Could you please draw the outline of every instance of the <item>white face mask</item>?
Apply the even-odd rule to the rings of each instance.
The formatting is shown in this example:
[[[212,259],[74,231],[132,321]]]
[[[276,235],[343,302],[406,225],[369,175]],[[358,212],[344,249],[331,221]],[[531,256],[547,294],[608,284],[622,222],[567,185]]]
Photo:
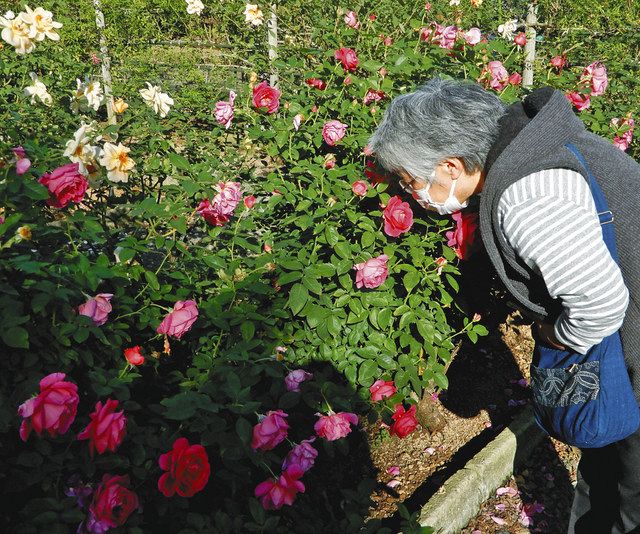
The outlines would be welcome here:
[[[417,189],[413,191],[413,196],[420,205],[425,208],[430,207],[434,208],[440,215],[446,215],[454,213],[468,207],[468,200],[461,204],[455,195],[455,190],[458,180],[452,180],[452,185],[447,199],[442,203],[438,203],[432,200],[428,192],[431,184],[430,180],[425,187],[421,189]],[[435,170],[431,176],[431,180],[435,180]]]

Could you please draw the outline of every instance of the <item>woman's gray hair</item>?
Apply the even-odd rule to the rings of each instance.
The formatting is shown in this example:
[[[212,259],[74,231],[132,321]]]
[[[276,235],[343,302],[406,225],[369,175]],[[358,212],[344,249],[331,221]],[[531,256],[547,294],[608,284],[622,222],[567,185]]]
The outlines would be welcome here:
[[[497,96],[485,90],[477,84],[471,82],[434,78],[414,92],[394,98],[384,115],[383,119],[369,141],[369,146],[381,166],[394,173],[405,171],[415,178],[428,179],[439,162],[448,157],[457,157],[462,160],[467,171],[483,169],[489,151],[498,135],[498,122],[507,109]]]

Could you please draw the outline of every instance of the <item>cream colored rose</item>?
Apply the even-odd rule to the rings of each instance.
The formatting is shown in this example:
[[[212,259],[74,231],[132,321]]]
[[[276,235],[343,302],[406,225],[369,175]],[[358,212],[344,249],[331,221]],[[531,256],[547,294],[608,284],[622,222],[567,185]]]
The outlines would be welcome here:
[[[14,47],[16,53],[22,55],[32,52],[35,48],[35,44],[30,36],[31,32],[30,26],[23,21],[20,15],[14,19],[7,18],[8,12],[4,17],[0,17],[0,27],[2,27],[0,35],[5,42]]]
[[[66,142],[64,156],[68,157],[70,161],[78,163],[80,172],[86,175],[90,174],[89,168],[97,166],[97,160],[100,155],[100,148],[96,146],[91,145],[91,138],[95,131],[95,122],[88,124],[83,122],[80,128],[74,133],[74,138]]]
[[[117,146],[110,143],[105,143],[99,163],[107,169],[107,176],[111,181],[118,182],[127,182],[129,171],[135,166],[135,162],[127,155],[131,150],[120,143]]]
[[[149,106],[153,108],[155,113],[161,115],[159,116],[164,119],[170,110],[170,108],[174,103],[173,99],[166,93],[161,92],[159,86],[153,86],[148,82],[146,81],[148,88],[139,90],[140,95]]]
[[[246,4],[244,12],[245,17],[245,21],[252,24],[256,26],[263,24],[264,16],[262,11],[257,5],[253,4]]]
[[[19,16],[30,28],[30,37],[38,41],[43,41],[46,37],[57,42],[61,38],[55,30],[62,27],[62,24],[53,20],[53,15],[51,12],[39,7],[34,10],[25,5],[25,12],[21,12]]]
[[[201,0],[186,0],[187,6],[186,10],[188,14],[202,15],[201,14],[205,7]]]
[[[31,97],[31,104],[34,104],[36,98],[39,98],[43,104],[47,106],[51,106],[53,101],[51,96],[48,92],[46,85],[40,81],[35,73],[31,72],[30,75],[33,85],[26,87],[24,91],[26,95]]]

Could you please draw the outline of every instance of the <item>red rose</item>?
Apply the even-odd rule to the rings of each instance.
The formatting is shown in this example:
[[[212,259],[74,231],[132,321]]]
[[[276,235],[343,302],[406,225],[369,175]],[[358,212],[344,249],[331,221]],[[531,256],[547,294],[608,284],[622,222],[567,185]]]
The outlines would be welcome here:
[[[325,90],[326,88],[326,82],[320,79],[316,78],[310,78],[306,80],[306,84],[311,87],[315,88],[319,90]]]
[[[79,163],[71,163],[55,169],[52,173],[45,173],[38,181],[48,189],[51,197],[47,202],[50,205],[57,208],[64,208],[71,202],[79,203],[82,199],[88,186],[88,182],[84,175],[79,172]]]
[[[115,528],[123,525],[134,510],[139,508],[139,502],[136,493],[128,487],[129,483],[129,477],[106,474],[102,477],[102,481],[94,493],[92,502],[89,509],[89,517],[87,527],[101,527],[102,531],[97,528],[90,529],[91,532],[105,532],[110,528]]]
[[[162,474],[158,482],[158,487],[165,497],[171,497],[176,493],[183,497],[191,497],[203,489],[207,483],[210,475],[210,466],[207,454],[203,446],[198,444],[190,445],[186,438],[181,437],[175,440],[172,450],[159,456],[159,465],[162,470],[167,472]]]
[[[396,435],[401,438],[405,437],[415,430],[418,425],[418,422],[415,415],[416,413],[416,405],[412,405],[409,410],[405,410],[401,403],[395,406],[395,410],[392,416],[394,422],[391,426],[389,431],[391,435]]]
[[[564,55],[558,55],[553,57],[550,61],[550,65],[555,68],[557,69],[561,69],[565,66],[566,62],[566,56]]]
[[[134,346],[124,350],[124,354],[126,359],[130,364],[134,366],[138,366],[143,364],[145,360],[144,356],[141,354],[141,350],[140,346]]]
[[[268,84],[265,80],[253,88],[253,105],[257,108],[265,108],[270,115],[278,111],[279,107],[279,100],[281,93],[280,91],[268,85]]]
[[[104,407],[99,400],[96,404],[94,412],[90,414],[91,421],[83,431],[78,436],[78,440],[89,439],[89,450],[92,458],[96,450],[100,455],[108,450],[114,452],[118,448],[125,436],[127,420],[124,411],[116,412],[118,405],[118,400],[109,399],[104,403]]]
[[[344,47],[335,51],[335,59],[340,61],[345,71],[355,71],[358,65],[358,59],[356,53],[353,49]]]
[[[465,213],[461,212],[452,213],[452,218],[456,223],[456,229],[451,231],[446,232],[445,236],[449,240],[447,244],[453,248],[459,259],[467,260],[474,251],[473,246],[475,242],[475,232],[478,227],[478,214],[473,212]]]
[[[252,195],[247,195],[243,200],[244,204],[247,209],[250,209],[255,205],[256,201],[256,197]]]
[[[390,199],[383,212],[384,224],[384,232],[391,237],[396,237],[403,233],[407,232],[411,227],[413,223],[413,214],[409,204],[402,201],[400,197],[397,195]]]

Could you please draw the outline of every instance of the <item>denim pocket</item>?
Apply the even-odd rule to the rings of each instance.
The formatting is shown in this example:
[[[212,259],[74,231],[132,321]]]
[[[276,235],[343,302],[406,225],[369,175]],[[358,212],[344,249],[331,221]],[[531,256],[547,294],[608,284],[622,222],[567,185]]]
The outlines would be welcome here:
[[[531,384],[535,402],[542,406],[555,407],[567,406],[584,403],[598,398],[600,387],[600,362],[596,360],[580,364],[573,364],[565,368],[542,368],[531,365]]]

